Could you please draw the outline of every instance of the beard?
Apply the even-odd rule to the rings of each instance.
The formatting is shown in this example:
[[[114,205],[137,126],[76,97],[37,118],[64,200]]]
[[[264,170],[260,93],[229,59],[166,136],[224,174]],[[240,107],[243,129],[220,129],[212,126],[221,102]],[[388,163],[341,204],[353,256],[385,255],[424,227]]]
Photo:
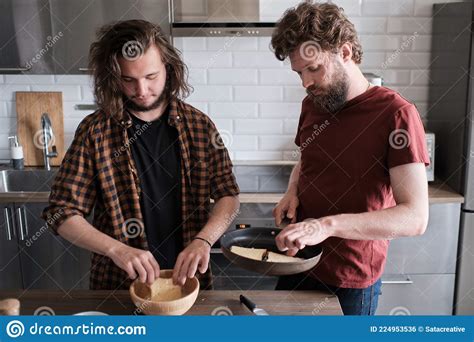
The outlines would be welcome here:
[[[165,87],[162,92],[158,97],[151,105],[147,106],[143,106],[136,103],[131,98],[127,97],[124,93],[122,96],[123,103],[125,108],[131,111],[142,112],[147,112],[153,110],[157,108],[164,102],[168,100],[170,95],[169,90],[169,81],[167,81]]]
[[[348,88],[347,80],[347,75],[345,71],[342,66],[337,62],[336,62],[333,76],[330,85],[327,89],[323,89],[315,87],[306,90],[307,94],[312,98],[314,104],[320,107],[328,112],[332,114],[336,114],[343,107],[347,100]],[[312,91],[318,91],[320,92],[317,96]]]

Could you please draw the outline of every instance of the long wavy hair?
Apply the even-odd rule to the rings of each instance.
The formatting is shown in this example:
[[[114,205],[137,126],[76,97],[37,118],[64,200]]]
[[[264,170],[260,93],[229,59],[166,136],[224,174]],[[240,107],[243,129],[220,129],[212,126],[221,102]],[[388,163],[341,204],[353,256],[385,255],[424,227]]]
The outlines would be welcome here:
[[[118,58],[137,58],[153,44],[158,48],[167,72],[167,85],[168,97],[186,98],[193,90],[188,83],[188,69],[182,60],[180,52],[173,47],[158,25],[142,20],[128,20],[116,22],[102,26],[97,32],[97,40],[91,44],[89,54],[89,68],[93,77],[94,95],[99,108],[108,114],[121,116],[124,109],[123,95],[121,89],[121,70],[118,62]]]
[[[276,28],[272,36],[271,43],[276,58],[282,61],[286,59],[298,46],[307,42],[316,44],[321,50],[335,53],[344,43],[348,42],[352,44],[352,59],[356,64],[360,64],[362,59],[362,48],[354,26],[344,13],[343,9],[334,4],[328,3],[311,3],[307,1],[301,3],[296,7],[288,9],[277,23]]]

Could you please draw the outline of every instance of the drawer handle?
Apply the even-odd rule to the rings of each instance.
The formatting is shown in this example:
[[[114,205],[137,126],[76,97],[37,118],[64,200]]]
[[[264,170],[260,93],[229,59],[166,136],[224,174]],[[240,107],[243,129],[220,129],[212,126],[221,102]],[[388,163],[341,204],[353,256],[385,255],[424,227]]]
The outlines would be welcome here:
[[[21,208],[17,208],[17,212],[19,223],[20,233],[20,237],[21,241],[24,241],[25,239],[25,233],[23,229],[23,219],[22,215]]]
[[[413,280],[412,280],[407,276],[405,276],[405,277],[401,279],[389,280],[382,280],[382,284],[397,284],[402,285],[413,284]]]
[[[12,240],[12,236],[11,223],[9,209],[10,208],[6,207],[4,208],[4,212],[6,223],[7,237],[8,241],[10,241]]]

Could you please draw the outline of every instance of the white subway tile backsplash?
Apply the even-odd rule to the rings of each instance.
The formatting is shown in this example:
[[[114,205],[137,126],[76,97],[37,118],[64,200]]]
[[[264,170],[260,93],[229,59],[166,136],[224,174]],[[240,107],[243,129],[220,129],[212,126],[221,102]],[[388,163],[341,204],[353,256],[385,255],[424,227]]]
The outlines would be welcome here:
[[[230,119],[215,119],[211,120],[213,121],[219,131],[222,136],[228,135],[228,136],[232,134],[233,132],[233,121]]]
[[[284,93],[283,100],[287,102],[300,102],[307,96],[306,91],[302,86],[296,87],[290,87],[288,86],[283,89]]]
[[[429,88],[427,87],[415,86],[410,86],[402,87],[396,86],[398,87],[390,87],[393,89],[397,91],[403,96],[411,102],[417,103],[420,102],[428,102],[429,94]]]
[[[92,88],[91,88],[88,86],[81,86],[81,99],[84,101],[91,102],[89,103],[94,103],[95,100]],[[68,100],[70,100],[69,98]]]
[[[7,84],[3,84],[0,90],[0,100],[9,101],[15,101],[15,92],[20,91],[30,91],[31,87],[27,85]]]
[[[296,85],[301,84],[301,80],[297,73],[293,71],[289,68],[285,69],[263,69],[259,70],[259,83],[263,85]]]
[[[254,135],[234,135],[231,142],[228,147],[228,149],[235,152],[238,151],[256,151],[258,148],[258,137]]]
[[[403,52],[398,54],[396,53],[387,53],[387,68],[397,68],[397,67],[416,70],[429,68],[431,62],[431,58],[430,53]]]
[[[274,151],[290,150],[296,148],[296,146],[293,141],[294,141],[294,135],[281,135],[279,136],[259,136],[259,150],[266,151],[271,151],[276,150]]]
[[[358,34],[378,34],[386,32],[387,20],[386,18],[372,18],[363,17],[359,18],[352,18],[351,20],[357,30]]]
[[[259,37],[258,40],[258,50],[262,51],[266,51],[266,52],[270,51],[271,53],[271,37]],[[273,51],[272,54],[273,56]]]
[[[213,118],[225,117],[226,118],[256,118],[258,113],[258,104],[253,102],[211,102],[209,105],[209,115]]]
[[[263,119],[234,119],[235,127],[235,134],[278,134],[282,133],[283,124],[281,120]]]
[[[208,83],[207,80],[207,70],[205,69],[190,68],[189,71],[189,83],[192,85],[204,85]]]
[[[295,136],[296,134],[299,120],[295,119],[286,119],[288,120],[284,120],[284,126],[283,133],[286,134]]]
[[[186,101],[186,102],[202,112],[207,114],[208,112],[208,104],[207,102],[191,101]]]
[[[217,68],[215,69],[209,69],[208,72],[209,80],[209,84],[236,85],[254,85],[258,83],[258,71],[255,69],[249,69],[231,68],[223,69]]]
[[[362,58],[362,62],[361,64],[362,70],[369,69],[381,69],[385,61],[386,63],[386,54],[382,52],[368,52],[363,54]]]
[[[234,159],[237,160],[243,160],[258,161],[262,160],[263,161],[267,161],[282,160],[282,152],[266,152],[258,151],[254,152],[248,151],[239,151],[234,153]]]
[[[206,51],[206,38],[204,37],[187,37],[186,39],[182,39],[183,43],[182,48],[182,50],[189,51]]]
[[[232,101],[232,86],[217,86],[203,85],[194,87],[194,91],[188,99],[190,101]]]
[[[68,101],[81,100],[81,90],[79,86],[67,85],[32,85],[31,87],[31,91],[52,92],[62,92],[62,94],[63,100]]]
[[[301,102],[294,102],[290,103],[259,103],[259,113],[260,117],[265,118],[298,118],[300,114],[301,110]]]
[[[365,16],[411,16],[414,12],[414,0],[402,0],[392,1],[388,2],[383,0],[363,0],[362,7],[362,15]]]
[[[64,121],[64,132],[68,134],[74,134],[79,124],[82,120],[82,118],[65,118]]]
[[[430,71],[428,70],[412,70],[411,73],[411,77],[410,84],[417,85],[428,85],[432,83],[430,79]]]
[[[332,1],[329,1],[336,4],[344,9],[344,13],[348,16],[351,17],[356,16],[360,16],[361,14],[361,10],[362,0],[336,0]]]
[[[413,39],[412,50],[418,52],[422,51],[425,52],[430,52],[431,50],[431,44],[432,36],[430,35],[419,35]]]
[[[185,62],[189,68],[209,68],[228,67],[232,67],[232,55],[230,52],[220,51],[207,51],[203,52],[191,51],[184,51],[183,54],[183,58]]]
[[[189,69],[189,80],[195,91],[186,101],[211,117],[224,137],[232,157],[236,159],[265,160],[276,160],[280,159],[295,160],[298,156],[297,149],[293,142],[301,110],[301,102],[306,93],[297,74],[292,72],[288,60],[284,62],[276,60],[270,46],[271,37],[177,37],[173,39],[176,48],[180,50]],[[430,56],[431,45],[432,5],[438,0],[333,0],[338,6],[342,6],[358,31],[364,53],[361,68],[363,72],[372,72],[382,76],[385,85],[400,92],[408,99],[416,104],[421,115],[425,118],[428,108],[429,67],[432,60]],[[68,147],[79,122],[94,110],[76,110],[76,104],[94,104],[90,75],[28,75],[0,75],[0,159],[9,159],[8,141],[6,137],[16,129],[15,91],[62,91],[64,101],[65,143]],[[261,19],[279,20],[285,10],[298,4],[301,0],[261,0]],[[248,176],[248,187],[269,188],[263,184],[268,180]],[[444,0],[441,2],[455,2],[460,0]],[[453,55],[453,65],[459,56]]]
[[[5,116],[8,117],[16,117],[16,102],[14,101],[7,101],[2,103],[6,104],[5,105],[6,111]]]
[[[279,68],[286,67],[282,61],[277,60],[275,56],[269,51],[267,52],[233,52],[233,67],[252,68]]]
[[[88,75],[55,75],[55,83],[60,84],[82,85],[87,85],[91,86],[92,84],[92,80],[90,76]]]
[[[387,33],[392,34],[398,34],[402,33],[409,34],[414,34],[415,32],[421,35],[424,34],[430,34],[432,27],[432,18],[416,17],[411,17],[409,18],[389,18],[387,25]]]
[[[235,100],[244,102],[249,101],[261,102],[280,101],[282,100],[282,87],[268,86],[235,86],[234,88]]]
[[[207,50],[210,51],[256,51],[258,48],[258,38],[254,37],[244,37],[246,38],[238,37],[216,37],[214,38],[207,38]]]
[[[30,85],[45,84],[49,84],[54,83],[54,75],[40,75],[24,74],[20,74],[16,75],[5,75],[5,83],[8,84],[26,84]]]
[[[378,51],[395,50],[400,48],[402,40],[401,41],[401,36],[374,35],[369,34],[359,35],[363,51]]]
[[[6,117],[8,116],[7,103],[8,102],[0,102],[0,117]]]

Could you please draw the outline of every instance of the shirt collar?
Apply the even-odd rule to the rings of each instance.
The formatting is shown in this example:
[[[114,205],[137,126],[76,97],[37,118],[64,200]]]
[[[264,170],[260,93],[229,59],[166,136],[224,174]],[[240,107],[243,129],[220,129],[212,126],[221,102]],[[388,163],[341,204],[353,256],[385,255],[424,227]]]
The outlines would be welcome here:
[[[174,126],[175,126],[182,121],[182,115],[179,110],[179,101],[181,101],[174,97],[170,100],[168,107],[168,124]],[[122,114],[122,116],[119,120],[119,124],[125,129],[127,129],[132,126],[132,119],[129,112],[125,109]]]

